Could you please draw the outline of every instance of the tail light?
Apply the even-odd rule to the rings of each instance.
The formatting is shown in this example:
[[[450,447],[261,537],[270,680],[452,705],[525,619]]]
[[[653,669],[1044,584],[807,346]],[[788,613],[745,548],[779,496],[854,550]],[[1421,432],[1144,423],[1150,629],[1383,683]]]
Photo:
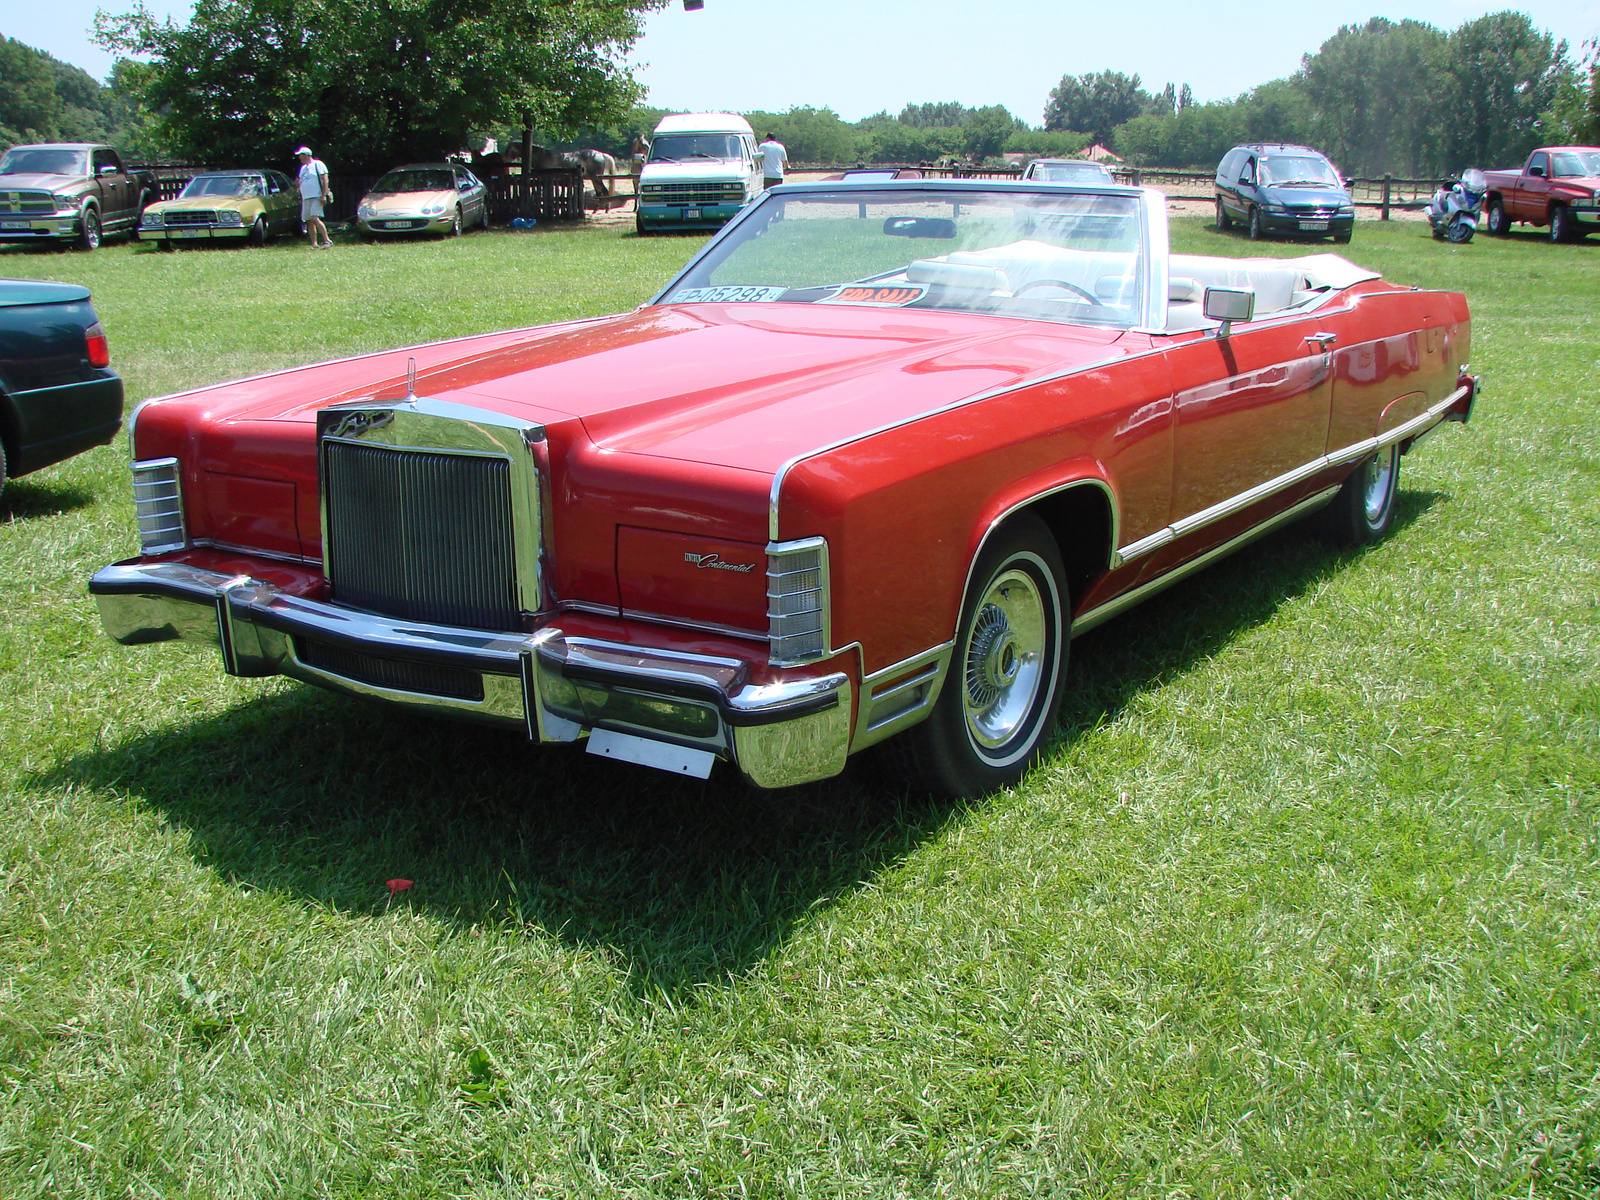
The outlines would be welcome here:
[[[85,330],[86,347],[89,363],[92,367],[103,368],[109,365],[110,359],[108,339],[104,327],[97,321]]]

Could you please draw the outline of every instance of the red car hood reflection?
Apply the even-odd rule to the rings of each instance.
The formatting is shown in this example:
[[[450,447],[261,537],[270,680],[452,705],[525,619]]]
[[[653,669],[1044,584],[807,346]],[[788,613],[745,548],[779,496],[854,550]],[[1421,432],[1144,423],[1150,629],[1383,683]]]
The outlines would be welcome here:
[[[337,362],[202,391],[212,421],[310,423],[316,409],[335,401],[403,395],[407,358],[418,363],[417,393],[548,424],[576,416],[600,448],[773,473],[791,456],[1030,378],[1120,357],[1128,351],[1122,331],[950,313],[817,305],[744,304],[661,305],[598,321],[473,338]]]

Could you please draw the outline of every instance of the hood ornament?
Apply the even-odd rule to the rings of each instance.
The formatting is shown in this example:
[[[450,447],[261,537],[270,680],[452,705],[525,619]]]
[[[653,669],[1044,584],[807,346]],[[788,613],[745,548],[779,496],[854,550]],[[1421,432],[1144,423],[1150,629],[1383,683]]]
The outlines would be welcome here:
[[[404,403],[413,403],[417,400],[416,391],[416,365],[415,358],[411,356],[408,360],[407,379],[407,390]]]

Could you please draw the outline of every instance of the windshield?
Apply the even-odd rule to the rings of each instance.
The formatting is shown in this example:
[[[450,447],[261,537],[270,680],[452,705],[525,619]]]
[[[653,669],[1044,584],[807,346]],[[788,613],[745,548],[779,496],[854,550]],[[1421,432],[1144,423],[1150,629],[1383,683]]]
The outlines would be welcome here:
[[[1260,160],[1259,182],[1264,185],[1287,186],[1300,185],[1339,188],[1343,185],[1330,163],[1320,157],[1302,156],[1275,156]]]
[[[84,150],[21,147],[9,150],[0,162],[0,174],[49,174],[75,176],[88,175],[87,154]]]
[[[452,172],[441,169],[408,169],[393,171],[383,176],[371,190],[371,194],[385,194],[430,192],[454,189],[455,183]]]
[[[1552,165],[1551,174],[1556,177],[1600,177],[1600,149],[1580,151],[1554,153],[1551,157]]]
[[[1051,181],[1090,182],[1109,182],[1109,174],[1097,165],[1090,163],[1054,163],[1036,162],[1031,164],[1028,173],[1029,178]]]
[[[670,303],[748,301],[896,307],[991,313],[1029,318],[1132,326],[1141,310],[1146,266],[1142,221],[1137,197],[1059,192],[1053,195],[971,191],[906,190],[866,190],[781,196],[770,192],[753,212],[700,258],[664,299]]]
[[[180,194],[180,198],[227,196],[242,197],[255,197],[263,194],[261,180],[255,176],[223,175],[201,175],[191,179]]]
[[[658,135],[653,141],[648,161],[652,163],[679,161],[693,159],[736,159],[741,157],[741,136],[736,134],[699,133]]]

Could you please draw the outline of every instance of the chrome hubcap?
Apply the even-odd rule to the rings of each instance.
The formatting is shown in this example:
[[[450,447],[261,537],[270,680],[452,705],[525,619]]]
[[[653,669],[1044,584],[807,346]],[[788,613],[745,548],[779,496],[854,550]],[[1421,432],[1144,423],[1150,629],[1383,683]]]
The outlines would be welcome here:
[[[1393,482],[1395,459],[1395,448],[1377,454],[1364,465],[1362,482],[1365,514],[1369,524],[1375,525],[1381,520],[1388,505]]]
[[[1021,570],[1008,570],[993,580],[980,601],[966,647],[964,667],[964,715],[969,732],[976,743],[987,748],[999,748],[1015,736],[1028,720],[1044,678],[1047,637],[1046,605],[1033,578]]]

